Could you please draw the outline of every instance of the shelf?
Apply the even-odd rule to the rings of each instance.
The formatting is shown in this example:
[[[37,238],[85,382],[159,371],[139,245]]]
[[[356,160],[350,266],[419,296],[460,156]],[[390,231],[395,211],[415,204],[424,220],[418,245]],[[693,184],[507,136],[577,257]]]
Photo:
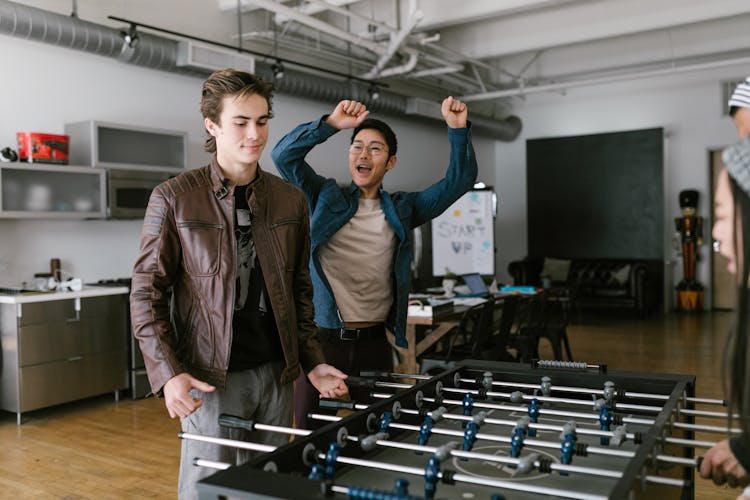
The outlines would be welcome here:
[[[70,138],[70,162],[104,168],[167,171],[181,171],[187,167],[187,132],[140,127],[90,120],[65,124],[65,132]]]
[[[88,219],[93,218],[104,218],[106,214],[106,170],[88,167],[64,166],[15,163],[13,164],[0,164],[0,218]]]

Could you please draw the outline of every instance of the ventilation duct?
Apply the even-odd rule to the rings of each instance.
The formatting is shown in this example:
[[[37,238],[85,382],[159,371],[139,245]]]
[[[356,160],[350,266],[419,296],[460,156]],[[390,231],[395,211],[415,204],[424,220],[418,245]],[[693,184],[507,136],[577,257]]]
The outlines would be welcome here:
[[[120,30],[5,0],[0,0],[0,34],[21,38],[117,59],[123,62],[157,70],[205,77],[215,67],[207,60],[202,65],[184,64],[185,59],[179,57],[181,42],[138,31],[138,43],[127,45]],[[354,80],[337,80],[286,69],[284,78],[277,83],[276,87],[279,92],[310,99],[333,102],[346,98],[353,98],[367,103],[369,110],[407,116],[407,97],[381,90],[379,99],[373,100],[369,97],[366,86]],[[471,119],[475,129],[491,135],[498,140],[513,141],[521,131],[520,118],[512,116],[500,121],[471,112]],[[268,64],[257,63],[254,71],[264,79],[272,81],[273,74]],[[413,110],[410,116],[427,116],[434,119],[433,114],[425,114]]]
[[[182,41],[178,43],[176,66],[180,67],[198,70],[213,71],[225,68],[233,68],[253,73],[255,72],[255,58],[251,55],[244,53],[231,51],[217,47],[196,43],[192,41]]]

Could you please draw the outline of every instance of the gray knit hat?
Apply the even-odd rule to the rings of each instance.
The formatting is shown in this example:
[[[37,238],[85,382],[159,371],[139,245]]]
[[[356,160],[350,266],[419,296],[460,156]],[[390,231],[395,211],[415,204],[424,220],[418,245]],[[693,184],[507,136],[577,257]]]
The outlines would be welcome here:
[[[743,82],[742,82],[737,86],[729,100],[728,103],[729,108],[735,107],[746,108],[750,108],[750,76]]]
[[[730,175],[744,192],[750,196],[750,137],[748,137],[728,147],[723,151],[722,156],[723,161]]]

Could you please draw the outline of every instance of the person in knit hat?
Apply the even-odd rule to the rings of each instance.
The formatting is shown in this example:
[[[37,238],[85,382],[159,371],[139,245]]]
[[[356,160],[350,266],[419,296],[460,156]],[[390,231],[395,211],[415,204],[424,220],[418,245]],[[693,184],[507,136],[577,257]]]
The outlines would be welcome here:
[[[728,103],[730,115],[733,119],[740,138],[744,138],[750,136],[750,76],[746,80],[738,85],[730,98]]]
[[[715,216],[712,234],[715,241],[715,250],[726,257],[728,270],[736,277],[737,293],[736,320],[725,351],[729,369],[730,409],[729,425],[738,424],[742,431],[740,435],[723,440],[706,452],[699,470],[701,477],[712,479],[715,484],[720,485],[725,483],[732,487],[750,485],[750,383],[750,340],[750,281],[748,277],[750,269],[750,244],[743,243],[750,241],[750,77],[738,85],[729,102],[730,112],[741,140],[723,151],[722,157],[725,167],[719,174],[715,197]],[[746,487],[737,500],[750,500],[750,487]],[[734,419],[732,414],[738,414],[740,418]]]

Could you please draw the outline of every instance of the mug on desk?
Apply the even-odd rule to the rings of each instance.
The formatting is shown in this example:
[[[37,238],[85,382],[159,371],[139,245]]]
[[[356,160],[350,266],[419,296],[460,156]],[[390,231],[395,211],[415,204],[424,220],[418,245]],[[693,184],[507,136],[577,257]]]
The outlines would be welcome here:
[[[448,297],[452,297],[455,295],[454,288],[456,284],[456,279],[447,278],[442,281],[443,292],[444,296]]]

